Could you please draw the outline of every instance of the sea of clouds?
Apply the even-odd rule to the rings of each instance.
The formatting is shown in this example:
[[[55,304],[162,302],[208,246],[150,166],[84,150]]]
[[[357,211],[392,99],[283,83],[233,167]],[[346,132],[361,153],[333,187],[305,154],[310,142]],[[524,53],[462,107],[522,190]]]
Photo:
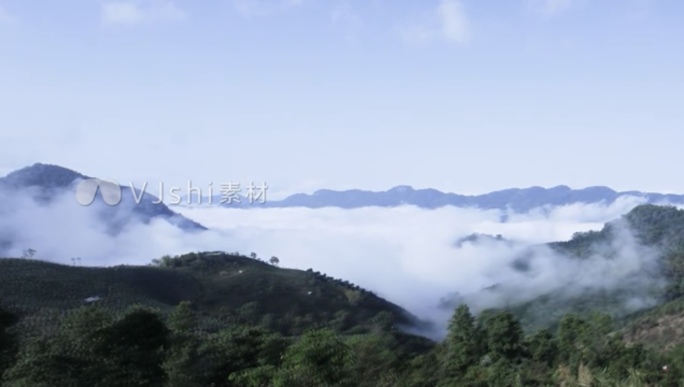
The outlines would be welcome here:
[[[1,254],[5,256],[20,256],[25,248],[37,250],[37,258],[71,265],[71,258],[80,257],[82,265],[103,266],[122,264],[147,264],[155,258],[195,251],[238,251],[246,255],[254,252],[264,259],[277,255],[283,267],[321,271],[331,276],[348,280],[404,307],[421,318],[428,318],[443,327],[452,311],[438,307],[445,298],[463,295],[477,309],[500,306],[511,301],[526,301],[552,291],[577,292],[590,288],[605,289],[624,285],[626,281],[654,281],[651,271],[644,269],[652,263],[655,252],[638,245],[627,228],[621,231],[612,243],[619,254],[610,260],[599,255],[583,261],[562,256],[542,244],[546,242],[568,240],[577,232],[602,229],[604,223],[617,219],[642,202],[639,198],[624,197],[613,203],[579,204],[542,208],[525,213],[446,207],[432,210],[408,206],[389,208],[372,207],[348,210],[337,208],[308,209],[304,208],[237,209],[202,206],[173,208],[183,215],[208,227],[209,231],[192,233],[183,231],[160,219],[147,224],[131,220],[114,235],[107,229],[98,214],[97,203],[90,207],[79,206],[69,191],[52,198],[49,204],[39,204],[28,195],[5,194],[0,210],[0,235],[13,242]],[[456,246],[458,239],[474,233],[502,235],[505,240],[485,239]],[[467,297],[493,285],[503,285],[500,292],[487,292],[481,297]],[[525,255],[528,270],[521,272],[514,264]],[[635,301],[636,308],[649,305]]]

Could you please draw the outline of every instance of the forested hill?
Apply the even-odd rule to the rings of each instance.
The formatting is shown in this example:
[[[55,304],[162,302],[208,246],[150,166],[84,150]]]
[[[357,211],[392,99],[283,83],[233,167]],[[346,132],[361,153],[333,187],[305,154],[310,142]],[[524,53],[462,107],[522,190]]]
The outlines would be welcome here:
[[[659,296],[660,303],[656,307],[636,313],[625,318],[621,332],[628,341],[637,342],[661,351],[673,348],[684,342],[684,331],[681,326],[684,319],[684,211],[670,206],[641,205],[627,214],[619,221],[609,224],[599,232],[580,234],[570,242],[555,244],[558,248],[575,252],[578,256],[586,256],[591,250],[590,246],[596,246],[609,239],[621,222],[627,223],[635,236],[644,245],[656,247],[658,253],[658,272],[665,281]]]
[[[400,332],[393,324],[411,322],[392,315],[399,309],[367,293],[354,301],[339,295],[351,287],[312,272],[305,275],[253,263],[244,257],[207,259],[208,255],[191,254],[181,257],[160,259],[157,267],[139,268],[123,267],[106,269],[72,268],[41,262],[11,259],[1,260],[0,355],[1,385],[12,387],[52,387],[57,386],[110,387],[129,386],[164,387],[206,386],[223,387],[326,387],[569,386],[677,386],[684,375],[684,347],[674,347],[668,354],[624,342],[608,316],[597,314],[587,317],[566,315],[555,333],[544,330],[525,334],[515,316],[505,311],[483,313],[476,318],[464,304],[454,311],[445,341],[438,343]],[[311,288],[331,299],[306,301],[315,297]],[[328,312],[341,307],[333,317]]]
[[[622,223],[626,224],[642,244],[661,247],[667,250],[675,249],[684,246],[684,211],[674,206],[668,206],[644,204],[636,207],[619,219],[609,223],[600,231],[595,231],[576,233],[570,241],[564,242],[555,242],[550,245],[580,256],[585,255],[587,247],[607,242],[611,238],[613,230]]]
[[[663,275],[667,282],[666,293],[662,295],[669,300],[684,296],[684,211],[673,206],[639,205],[619,219],[606,224],[602,230],[578,233],[569,241],[552,243],[549,245],[564,253],[580,258],[586,257],[595,254],[606,254],[605,247],[613,242],[620,227],[626,226],[639,244],[653,248],[657,251],[656,262],[659,267],[659,274]]]
[[[589,313],[595,311],[608,313],[616,317],[634,339],[646,344],[664,343],[663,331],[671,333],[673,324],[683,319],[684,291],[684,211],[671,206],[640,205],[619,219],[605,225],[601,230],[578,233],[569,241],[552,243],[547,246],[558,253],[559,265],[575,260],[584,261],[581,271],[570,271],[567,275],[577,275],[581,278],[592,278],[595,283],[573,286],[573,281],[569,285],[540,296],[532,301],[510,307],[528,329],[556,326],[559,320],[567,313]],[[672,343],[684,340],[684,331],[671,336]],[[625,237],[625,230],[629,233],[630,238]],[[663,324],[655,324],[658,319]],[[650,332],[643,332],[646,327]]]
[[[334,386],[348,387],[545,386],[675,386],[684,376],[684,346],[677,344],[681,331],[667,331],[673,344],[667,348],[651,348],[642,340],[652,338],[643,326],[631,325],[623,329],[599,309],[588,315],[566,314],[560,318],[555,330],[523,330],[523,323],[509,310],[489,310],[475,317],[464,304],[454,309],[445,341],[439,343],[401,332],[403,327],[426,327],[399,307],[355,285],[316,272],[282,269],[257,258],[219,252],[207,252],[160,258],[147,267],[88,268],[21,259],[0,259],[0,369],[3,386],[17,387],[90,386],[208,386],[243,387]],[[644,243],[664,243],[669,258],[678,244],[677,232],[667,228],[682,223],[681,210],[644,206],[625,216]],[[553,246],[576,253],[576,260],[609,235],[616,222],[599,233],[579,234],[570,242]],[[663,258],[667,269],[676,261]]]
[[[79,307],[88,301],[114,311],[120,311],[133,304],[141,304],[165,311],[183,301],[191,301],[201,313],[203,329],[215,330],[224,325],[237,322],[264,326],[287,335],[296,335],[311,327],[333,326],[345,333],[362,333],[374,329],[377,325],[412,328],[427,328],[425,324],[400,307],[354,284],[311,270],[305,271],[279,268],[260,259],[220,252],[205,252],[158,259],[150,266],[123,266],[102,268],[70,266],[24,259],[0,259],[0,306],[22,317],[22,323],[32,330],[45,330],[67,310]]]

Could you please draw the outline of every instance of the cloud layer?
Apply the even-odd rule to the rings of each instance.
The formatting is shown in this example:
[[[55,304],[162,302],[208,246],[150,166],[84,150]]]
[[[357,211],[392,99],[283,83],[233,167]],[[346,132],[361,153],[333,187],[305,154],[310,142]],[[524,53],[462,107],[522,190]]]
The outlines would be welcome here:
[[[101,16],[103,24],[112,25],[136,25],[151,22],[174,22],[184,20],[186,16],[185,12],[173,2],[161,0],[157,1],[141,1],[128,0],[124,1],[109,1],[101,4]]]
[[[548,17],[556,15],[566,11],[572,7],[575,0],[526,0],[528,7]]]
[[[115,237],[108,233],[97,216],[97,208],[79,206],[72,192],[53,197],[51,205],[38,204],[26,195],[3,195],[5,199],[0,207],[0,233],[14,243],[3,253],[8,256],[20,256],[24,249],[32,248],[38,251],[37,258],[68,264],[75,257],[80,257],[83,265],[145,264],[162,255],[211,250],[238,251],[246,255],[254,251],[261,257],[278,256],[282,266],[301,269],[312,268],[337,278],[347,279],[401,305],[419,316],[444,324],[452,311],[439,309],[440,301],[462,295],[475,309],[502,306],[513,300],[502,295],[516,295],[516,301],[527,301],[547,292],[561,291],[567,294],[593,289],[615,288],[626,281],[639,282],[652,255],[637,245],[626,229],[614,243],[620,252],[617,259],[607,261],[599,254],[586,262],[561,257],[539,243],[569,239],[575,232],[600,229],[604,223],[618,217],[640,203],[638,199],[624,198],[610,205],[589,204],[540,209],[523,214],[449,207],[433,210],[425,210],[410,206],[348,210],[333,208],[316,209],[288,208],[282,209],[176,208],[184,215],[213,230],[197,234],[185,233],[162,220],[147,225],[132,222]],[[506,240],[483,240],[455,245],[458,239],[474,233],[501,234]],[[521,256],[526,257],[527,272],[515,269]],[[481,291],[493,285],[501,285],[504,292]]]
[[[435,40],[443,40],[448,42],[461,44],[465,42],[469,36],[470,27],[468,18],[461,0],[440,0],[437,6],[425,14],[420,21],[406,28],[402,32],[402,36],[406,41],[414,43],[420,43]]]

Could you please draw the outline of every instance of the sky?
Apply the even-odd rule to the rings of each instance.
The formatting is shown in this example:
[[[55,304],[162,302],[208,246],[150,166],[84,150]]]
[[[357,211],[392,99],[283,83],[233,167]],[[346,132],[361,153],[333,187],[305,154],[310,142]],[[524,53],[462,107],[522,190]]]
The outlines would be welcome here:
[[[310,192],[320,188],[385,190],[398,185],[474,194],[513,187],[568,185],[575,188],[602,184],[618,190],[636,189],[663,192],[684,192],[679,165],[683,164],[684,101],[684,4],[679,0],[423,0],[207,0],[80,0],[44,1],[0,0],[0,175],[37,162],[62,165],[88,175],[125,182],[164,182],[168,185],[266,181],[274,194]]]

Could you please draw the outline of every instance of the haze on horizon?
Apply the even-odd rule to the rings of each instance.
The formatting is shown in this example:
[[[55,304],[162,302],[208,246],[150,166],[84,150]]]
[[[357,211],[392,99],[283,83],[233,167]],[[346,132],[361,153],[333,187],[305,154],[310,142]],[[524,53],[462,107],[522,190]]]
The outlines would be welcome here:
[[[576,188],[601,184],[622,191],[684,192],[684,183],[674,172],[684,161],[681,145],[684,141],[684,26],[681,22],[684,4],[676,0],[521,0],[494,2],[467,0],[394,1],[242,0],[195,2],[187,0],[75,0],[36,3],[17,0],[0,0],[0,175],[37,162],[57,164],[89,175],[123,181],[163,181],[172,186],[187,182],[266,181],[274,194],[310,192],[318,188],[384,190],[400,185],[470,194],[515,187],[567,185]]]

